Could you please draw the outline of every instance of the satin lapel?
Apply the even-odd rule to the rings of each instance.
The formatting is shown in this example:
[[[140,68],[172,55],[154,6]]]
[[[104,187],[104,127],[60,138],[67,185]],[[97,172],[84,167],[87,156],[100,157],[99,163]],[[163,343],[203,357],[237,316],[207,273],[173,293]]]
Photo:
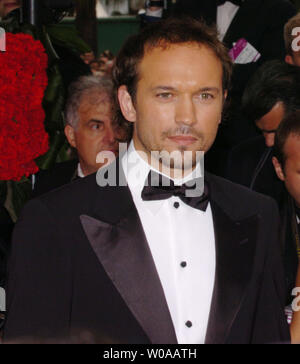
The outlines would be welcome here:
[[[253,17],[259,12],[259,8],[262,4],[262,0],[245,0],[245,4],[242,5],[236,14],[234,18],[227,31],[223,41],[227,47],[231,48],[233,46],[233,42],[235,42],[242,37],[246,37],[246,35],[250,32],[248,31],[253,29]]]
[[[214,290],[206,339],[207,344],[218,343],[220,344],[225,343],[231,327],[242,303],[245,292],[252,273],[253,260],[256,246],[256,240],[259,216],[254,216],[238,221],[231,218],[227,215],[217,202],[211,201],[214,222],[216,245],[216,273]]]
[[[156,269],[137,211],[132,202],[132,208],[127,212],[126,217],[122,218],[119,223],[112,225],[86,215],[81,215],[81,222],[88,239],[100,262],[116,288],[131,311],[153,344],[176,344],[177,340],[171,317],[169,311],[161,284]]]

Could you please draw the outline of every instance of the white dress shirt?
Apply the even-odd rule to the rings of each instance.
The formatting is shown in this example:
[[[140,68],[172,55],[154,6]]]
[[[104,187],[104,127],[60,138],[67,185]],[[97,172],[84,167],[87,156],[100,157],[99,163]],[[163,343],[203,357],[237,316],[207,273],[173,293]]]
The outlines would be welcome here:
[[[78,177],[82,178],[86,177],[85,176],[82,170],[80,163],[78,163],[77,172]]]
[[[240,7],[234,4],[227,0],[224,4],[217,7],[217,26],[219,33],[219,38],[222,42],[236,14]]]
[[[179,344],[199,344],[204,343],[206,334],[214,285],[216,260],[214,228],[210,204],[205,212],[193,208],[184,203],[177,197],[172,197],[166,200],[158,201],[146,201],[142,200],[141,194],[150,170],[154,168],[144,161],[135,149],[132,141],[127,152],[122,159],[122,163],[127,181],[145,233],[162,286],[172,319]],[[194,173],[180,182],[176,179],[175,184],[182,184],[193,178]]]

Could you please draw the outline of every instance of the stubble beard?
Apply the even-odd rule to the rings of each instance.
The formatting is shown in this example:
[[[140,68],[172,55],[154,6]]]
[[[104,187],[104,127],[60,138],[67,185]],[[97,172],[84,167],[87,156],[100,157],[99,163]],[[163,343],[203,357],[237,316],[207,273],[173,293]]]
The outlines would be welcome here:
[[[194,151],[192,150],[188,150],[188,147],[184,146],[178,146],[176,150],[168,151],[161,144],[155,143],[142,136],[138,129],[136,131],[139,142],[142,146],[148,157],[148,164],[152,165],[155,169],[159,169],[160,171],[170,175],[176,178],[180,178],[184,176],[185,172],[190,173],[196,166],[198,162],[198,157],[197,152],[201,152],[201,148]],[[162,133],[161,140],[165,140],[167,138],[166,133]],[[203,145],[203,139],[201,135],[200,140]],[[166,172],[170,169],[170,173]]]

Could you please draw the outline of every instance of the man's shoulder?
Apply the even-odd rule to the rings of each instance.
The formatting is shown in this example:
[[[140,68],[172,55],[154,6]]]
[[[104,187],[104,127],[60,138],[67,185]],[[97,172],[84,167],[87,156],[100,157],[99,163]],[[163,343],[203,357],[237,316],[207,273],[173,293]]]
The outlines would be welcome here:
[[[231,155],[237,155],[241,153],[246,154],[255,152],[258,153],[266,149],[265,140],[263,136],[257,136],[246,140],[240,143],[233,148],[231,152]]]
[[[30,214],[37,210],[47,212],[58,219],[63,218],[65,222],[68,219],[72,220],[74,218],[84,214],[101,218],[109,217],[113,222],[115,214],[117,216],[122,209],[122,205],[127,206],[131,203],[132,199],[128,187],[120,184],[116,176],[115,180],[102,186],[98,179],[99,177],[98,173],[94,173],[84,178],[77,179],[52,191],[31,200],[26,206],[26,212]]]
[[[265,144],[265,140],[263,136],[259,136],[247,140],[242,142],[233,148],[229,154],[228,158],[228,162],[229,176],[231,178],[232,173],[239,173],[246,168],[251,170],[256,167],[257,164],[260,160],[267,148]]]
[[[290,0],[265,0],[261,2],[264,6],[269,8],[272,7],[273,9],[274,10],[281,11],[279,10],[283,11],[283,10],[291,12],[296,12],[296,8],[295,8],[294,4],[292,4]]]
[[[99,193],[97,189],[96,174],[92,174],[84,178],[79,178],[54,190],[44,194],[32,200],[33,201],[38,201],[50,207],[60,205],[62,208],[67,207],[79,205],[83,205],[94,198],[96,192]]]
[[[259,193],[239,184],[230,181],[221,177],[210,174],[207,176],[212,194],[212,199],[219,204],[221,203],[227,211],[231,212],[232,215],[237,217],[238,215],[243,216],[258,214],[274,209],[277,210],[276,202],[270,197]]]
[[[65,184],[70,182],[72,178],[75,174],[78,163],[78,160],[71,160],[69,161],[63,162],[55,164],[52,168],[45,170],[39,171],[36,175],[36,179],[33,194],[34,197],[39,196],[50,191],[55,189]]]

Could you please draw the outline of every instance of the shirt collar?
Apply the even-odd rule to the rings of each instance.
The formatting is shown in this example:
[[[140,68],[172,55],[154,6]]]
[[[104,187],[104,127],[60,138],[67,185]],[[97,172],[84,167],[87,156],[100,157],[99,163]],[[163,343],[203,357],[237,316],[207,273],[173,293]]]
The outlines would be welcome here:
[[[80,163],[78,163],[78,166],[77,171],[78,177],[82,178],[86,177],[85,176],[82,170]]]

